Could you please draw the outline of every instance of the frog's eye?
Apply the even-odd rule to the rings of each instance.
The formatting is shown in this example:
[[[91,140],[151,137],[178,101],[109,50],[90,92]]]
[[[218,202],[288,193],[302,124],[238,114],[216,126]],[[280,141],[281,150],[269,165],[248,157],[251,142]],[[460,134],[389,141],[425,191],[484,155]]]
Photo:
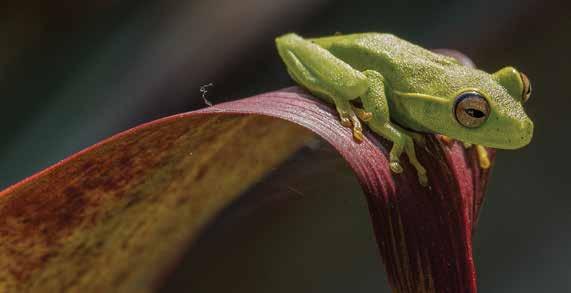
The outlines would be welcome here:
[[[531,84],[528,78],[525,74],[520,72],[520,74],[522,81],[523,85],[522,100],[523,103],[527,102],[529,100],[532,90]]]
[[[456,99],[455,108],[454,110],[456,118],[459,123],[465,127],[470,128],[475,128],[481,126],[486,120],[489,114],[490,109],[487,100],[480,94],[476,92],[466,92],[459,95]]]

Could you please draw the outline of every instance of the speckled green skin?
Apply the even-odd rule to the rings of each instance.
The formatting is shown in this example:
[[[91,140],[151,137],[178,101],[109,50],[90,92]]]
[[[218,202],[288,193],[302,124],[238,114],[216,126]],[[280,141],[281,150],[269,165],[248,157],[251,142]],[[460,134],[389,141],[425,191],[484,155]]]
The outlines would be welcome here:
[[[305,40],[296,34],[287,34],[276,38],[278,51],[293,79],[311,92],[336,106],[344,125],[352,126],[357,140],[360,135],[360,121],[365,120],[371,129],[394,143],[391,153],[391,169],[398,174],[401,170],[398,157],[404,150],[417,170],[422,184],[426,181],[425,171],[416,159],[412,138],[413,134],[403,128],[422,132],[437,133],[471,144],[507,149],[513,149],[525,146],[530,142],[534,125],[524,112],[523,103],[524,85],[520,73],[512,67],[506,67],[496,73],[491,74],[459,64],[455,59],[437,54],[389,34],[373,33],[347,34]],[[490,110],[487,120],[478,128],[466,128],[458,122],[454,114],[456,98],[465,91],[477,91],[487,100]],[[372,119],[364,115],[348,102],[359,98],[366,112],[372,113]]]

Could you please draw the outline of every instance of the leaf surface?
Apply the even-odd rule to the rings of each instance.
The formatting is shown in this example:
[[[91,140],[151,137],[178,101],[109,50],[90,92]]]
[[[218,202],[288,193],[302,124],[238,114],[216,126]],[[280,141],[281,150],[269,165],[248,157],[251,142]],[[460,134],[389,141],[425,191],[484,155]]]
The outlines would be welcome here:
[[[264,94],[154,121],[116,135],[0,192],[0,291],[60,292],[65,290],[93,292],[123,291],[136,292],[151,290],[162,272],[170,266],[210,220],[241,193],[294,152],[315,134],[327,141],[345,158],[359,180],[368,199],[372,222],[391,285],[396,292],[476,292],[476,278],[472,252],[472,234],[482,200],[489,172],[478,167],[475,151],[455,142],[448,145],[433,135],[426,135],[426,146],[417,146],[417,155],[428,171],[430,187],[420,186],[413,168],[403,159],[405,173],[393,176],[388,167],[387,156],[391,143],[369,132],[362,143],[355,142],[349,129],[341,126],[333,109],[295,87]]]

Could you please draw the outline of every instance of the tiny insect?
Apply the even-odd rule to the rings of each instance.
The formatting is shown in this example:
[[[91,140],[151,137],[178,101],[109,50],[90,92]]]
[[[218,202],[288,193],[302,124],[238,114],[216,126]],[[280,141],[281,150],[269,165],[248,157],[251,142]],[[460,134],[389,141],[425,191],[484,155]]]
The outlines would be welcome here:
[[[205,104],[207,104],[209,106],[213,106],[212,102],[209,101],[206,97],[206,95],[208,91],[208,87],[212,87],[213,85],[213,83],[209,83],[205,85],[203,85],[200,87],[200,91],[202,95],[202,98]]]

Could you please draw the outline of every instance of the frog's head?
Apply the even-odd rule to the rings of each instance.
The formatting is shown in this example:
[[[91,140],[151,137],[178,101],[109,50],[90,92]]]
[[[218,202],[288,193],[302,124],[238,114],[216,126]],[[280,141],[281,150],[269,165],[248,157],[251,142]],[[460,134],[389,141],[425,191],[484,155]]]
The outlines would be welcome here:
[[[482,82],[483,87],[475,89],[464,89],[454,98],[453,113],[459,126],[463,128],[459,133],[467,141],[487,146],[505,149],[516,149],[526,145],[531,141],[533,130],[533,123],[524,111],[523,105],[529,100],[531,93],[531,85],[526,75],[511,67],[506,67],[491,75],[492,79],[486,82]]]
[[[506,67],[490,75],[480,70],[468,69],[456,71],[448,82],[447,90],[442,92],[436,97],[432,96],[431,100],[436,103],[423,109],[433,113],[424,116],[425,121],[416,121],[434,132],[443,134],[462,141],[492,147],[504,149],[515,149],[525,146],[530,142],[533,132],[533,123],[524,111],[523,104],[529,99],[531,92],[530,82],[526,76],[512,67]]]

